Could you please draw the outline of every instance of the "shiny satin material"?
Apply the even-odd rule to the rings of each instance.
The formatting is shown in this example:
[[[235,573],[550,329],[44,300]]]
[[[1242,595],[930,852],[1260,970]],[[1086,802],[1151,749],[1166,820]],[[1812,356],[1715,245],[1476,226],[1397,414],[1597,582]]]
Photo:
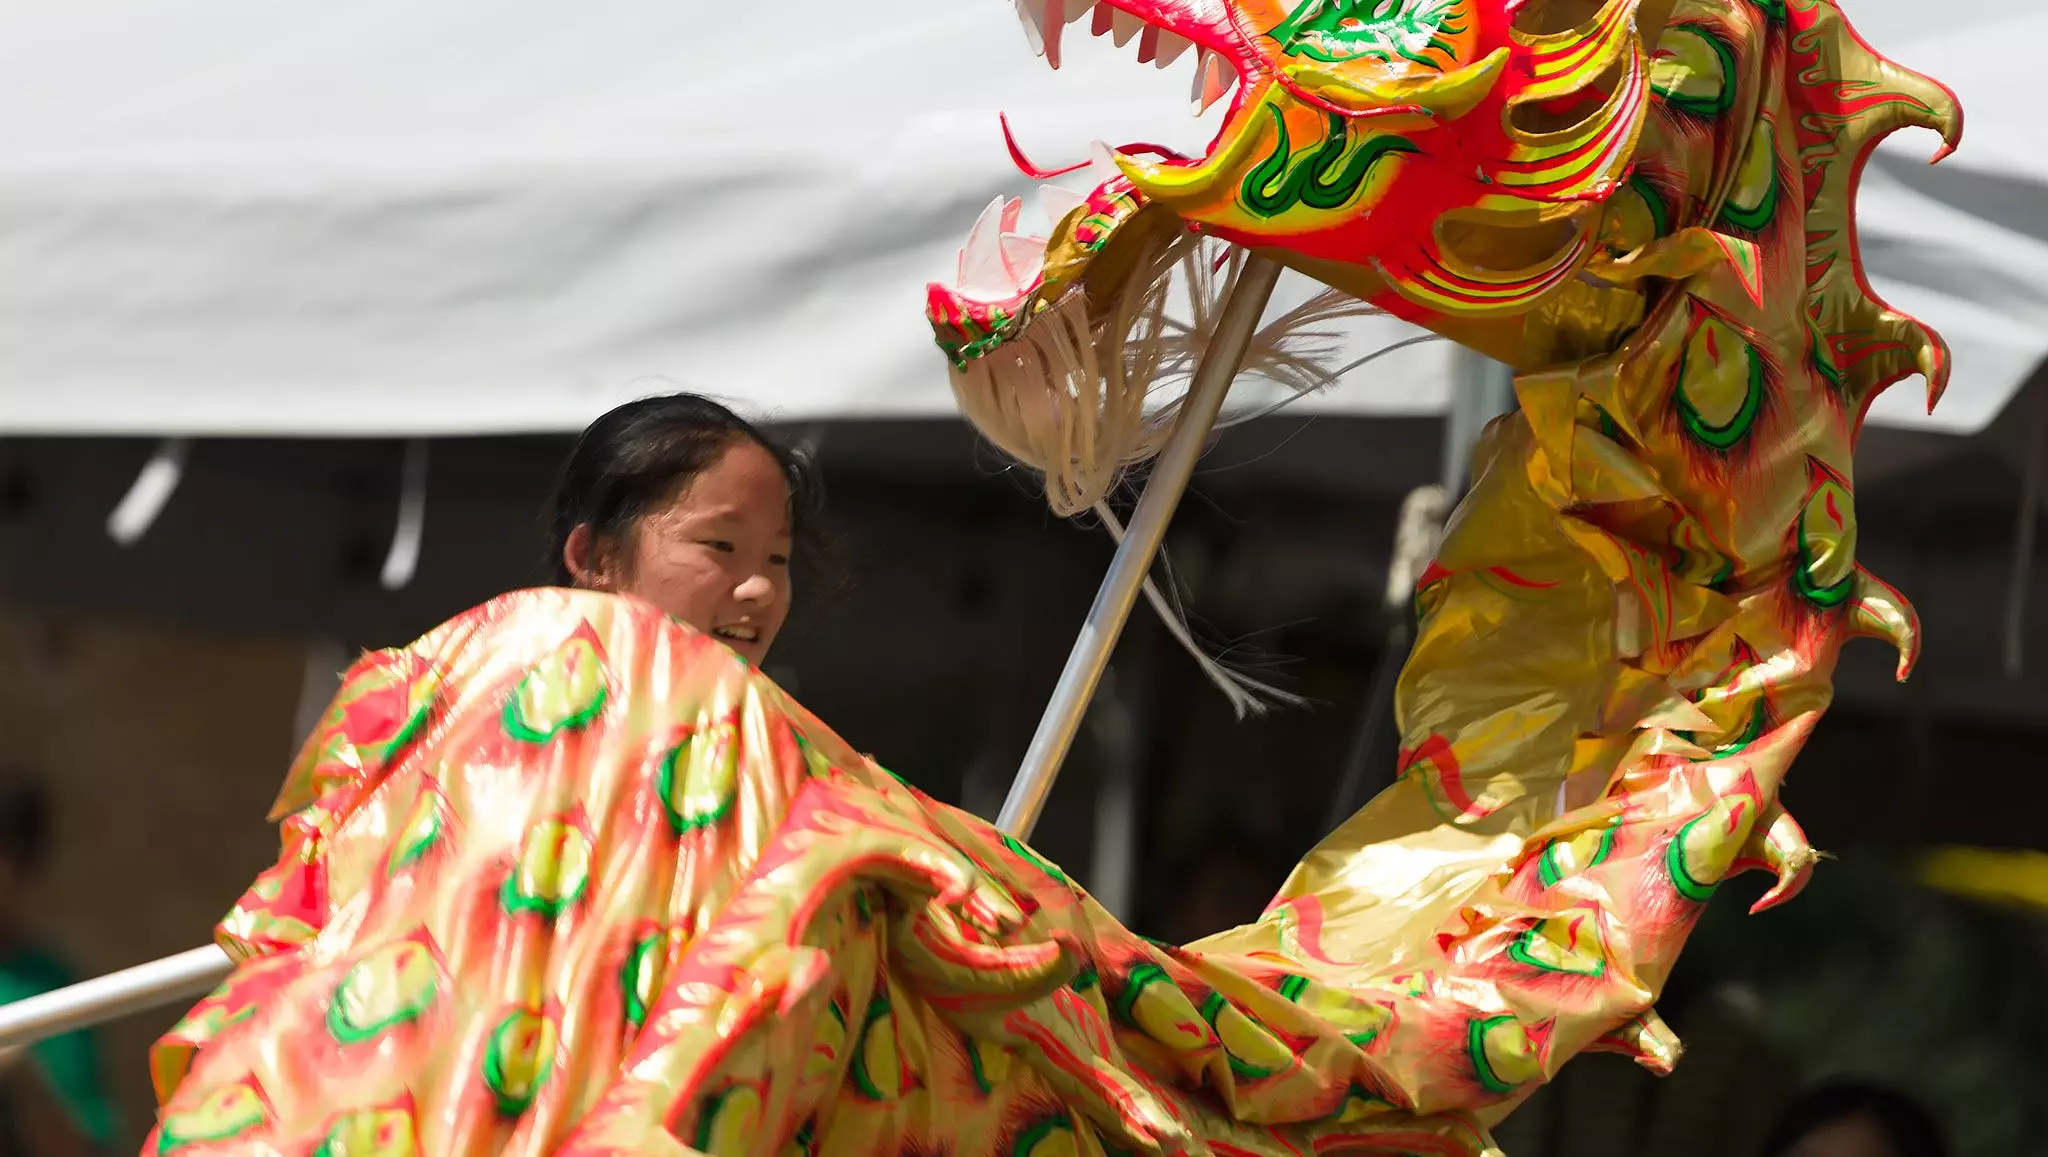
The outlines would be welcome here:
[[[1918,619],[1902,596],[1857,564],[1852,450],[1870,400],[1909,372],[1926,376],[1930,406],[1946,384],[1948,352],[1936,334],[1874,299],[1854,245],[1853,198],[1859,166],[1880,137],[1905,125],[1935,129],[1954,146],[1962,117],[1948,90],[1871,52],[1829,0],[1609,0],[1605,3],[1437,0],[1374,6],[1335,0],[1117,0],[1116,6],[1233,61],[1242,91],[1209,153],[1193,160],[1118,153],[1121,171],[1052,231],[1039,277],[1002,302],[935,285],[927,315],[954,366],[1003,359],[1044,310],[1082,307],[1098,329],[1143,287],[1112,257],[1172,222],[1270,253],[1286,264],[1515,366],[1519,411],[1493,425],[1477,454],[1478,476],[1417,591],[1418,638],[1398,688],[1398,781],[1304,859],[1260,922],[1192,945],[1211,959],[1283,959],[1306,978],[1385,1008],[1394,1019],[1367,1051],[1402,1074],[1387,1098],[1405,1109],[1498,1118],[1579,1050],[1618,1049],[1661,1072],[1680,1050],[1652,1008],[1698,912],[1730,873],[1760,867],[1778,876],[1766,906],[1796,893],[1817,857],[1778,797],[1791,761],[1828,703],[1839,646],[1858,635],[1894,643],[1904,678],[1918,652]]]
[[[285,787],[285,849],[220,929],[242,966],[156,1050],[163,1114],[150,1151],[196,1154],[1032,1154],[1488,1153],[1491,1122],[1584,1049],[1618,1049],[1661,1071],[1679,1050],[1652,1007],[1692,924],[1723,878],[1751,866],[1777,874],[1768,904],[1795,893],[1816,858],[1778,797],[1790,762],[1828,702],[1837,649],[1856,634],[1891,639],[1910,667],[1918,628],[1904,599],[1856,565],[1851,449],[1868,400],[1914,368],[1938,391],[1946,361],[1938,338],[1870,298],[1857,266],[1849,211],[1857,166],[1878,137],[1905,123],[1956,129],[1946,91],[1869,53],[1825,0],[1612,2],[1597,44],[1613,66],[1584,82],[1598,109],[1617,110],[1621,82],[1644,84],[1627,177],[1569,192],[1598,218],[1564,277],[1517,315],[1428,306],[1422,320],[1516,362],[1521,410],[1489,430],[1478,479],[1418,590],[1419,639],[1401,680],[1399,780],[1305,859],[1260,922],[1178,949],[1124,931],[1054,866],[970,816],[930,802],[863,758],[720,645],[625,599],[569,591],[513,594],[357,667]],[[1447,42],[1453,55],[1509,37],[1500,4],[1450,3],[1477,28]],[[1469,74],[1430,96],[1444,133],[1485,107]],[[1290,252],[1277,232],[1265,242],[1341,285],[1373,255]],[[1304,73],[1287,91],[1347,100],[1380,89]],[[1349,25],[1294,11],[1289,36],[1329,47]],[[999,348],[1013,318],[948,351]],[[1189,19],[1225,5],[1180,3]]]
[[[1493,1097],[1471,1079],[1428,1081],[1376,1042],[1406,1037],[1404,1001],[1427,996],[1412,977],[1356,992],[1309,977],[1287,956],[1215,956],[1149,943],[1121,928],[1052,865],[978,819],[931,801],[857,754],[728,649],[632,599],[587,592],[537,591],[504,596],[404,648],[359,662],[285,785],[285,850],[220,927],[238,970],[159,1044],[152,1061],[164,1107],[149,1152],[363,1155],[952,1152],[956,1153],[1273,1152],[1365,1134],[1418,1153],[1470,1151],[1482,1134],[1467,1119],[1396,1109],[1389,1097],[1428,1111]]]

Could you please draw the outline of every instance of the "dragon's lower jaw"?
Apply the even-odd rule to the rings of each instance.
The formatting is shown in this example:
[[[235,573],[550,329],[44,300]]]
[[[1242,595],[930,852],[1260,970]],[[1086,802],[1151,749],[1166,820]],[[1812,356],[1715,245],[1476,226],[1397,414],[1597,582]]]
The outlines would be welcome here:
[[[1048,238],[1023,232],[1018,225],[1024,206],[1019,198],[1000,198],[990,204],[974,226],[960,254],[957,277],[952,284],[933,282],[928,287],[927,315],[938,343],[958,371],[1016,338],[1041,314],[1084,288],[1101,304],[1119,297],[1139,263],[1123,255],[1161,234],[1185,230],[1163,209],[1147,201],[1121,176],[1107,179],[1086,195],[1048,184],[1039,190],[1046,214],[1056,222]]]
[[[1160,69],[1191,65],[1190,110],[1198,117],[1221,104],[1224,124],[1202,157],[1187,157],[1153,144],[1130,144],[1117,151],[1097,142],[1087,163],[1048,171],[1031,163],[1013,139],[1006,142],[1021,173],[1040,181],[1083,171],[1093,187],[1086,192],[1050,184],[1040,186],[1039,199],[1051,233],[1041,237],[1022,228],[1023,204],[1019,199],[998,199],[981,215],[962,248],[955,281],[929,285],[927,312],[938,343],[958,370],[1014,338],[1039,314],[1086,281],[1089,295],[1102,301],[1119,296],[1130,273],[1142,263],[1117,256],[1157,240],[1161,214],[1125,175],[1132,172],[1188,173],[1207,167],[1241,131],[1239,114],[1272,80],[1245,77],[1242,64],[1225,51],[1199,43],[1169,26],[1169,12],[1128,0],[1018,0],[1018,12],[1032,47],[1056,70],[1060,65],[1062,39],[1083,31],[1132,51],[1138,63]]]
[[[1073,515],[1101,503],[1123,470],[1159,450],[1174,424],[1179,395],[1206,354],[1245,250],[1183,219],[1168,206],[1145,198],[1123,175],[1104,181],[1061,217],[1047,240],[1022,235],[1014,228],[1023,208],[1016,199],[998,199],[983,215],[963,252],[960,286],[931,285],[927,308],[939,343],[952,360],[951,384],[963,415],[1010,458],[1044,475],[1048,502],[1059,515]],[[1378,311],[1357,294],[1334,287],[1262,324],[1241,355],[1239,371],[1299,393],[1322,389],[1335,381],[1341,347],[1330,341],[1338,323]]]
[[[1045,217],[1054,224],[1046,237],[1024,231],[1022,200],[999,197],[980,215],[961,250],[954,282],[929,284],[926,311],[937,343],[951,363],[954,394],[964,416],[1009,456],[1044,475],[1049,503],[1061,514],[1075,514],[1101,501],[1119,470],[1146,451],[1146,396],[1160,375],[1164,291],[1172,265],[1192,251],[1194,230],[1170,210],[1144,197],[1123,173],[1117,154],[1098,142],[1091,163],[1050,174],[1031,165],[1011,142],[1013,156],[1026,176],[1045,178],[1089,168],[1098,182],[1086,193],[1047,183],[1038,190]]]
[[[962,251],[957,282],[928,286],[927,314],[938,344],[952,363],[951,385],[964,415],[1011,458],[1046,475],[1048,499],[1059,514],[1074,514],[1101,501],[1116,471],[1140,453],[1147,395],[1159,368],[1156,357],[1146,366],[1129,366],[1129,357],[1157,350],[1165,285],[1173,264],[1191,251],[1195,234],[1178,216],[1144,199],[1120,176],[1108,179],[1085,195],[1049,188],[1043,192],[1056,223],[1049,237],[1032,236],[1017,229],[1023,205],[1016,198],[999,198],[982,214]],[[1100,453],[1077,455],[1062,447],[1076,430]]]

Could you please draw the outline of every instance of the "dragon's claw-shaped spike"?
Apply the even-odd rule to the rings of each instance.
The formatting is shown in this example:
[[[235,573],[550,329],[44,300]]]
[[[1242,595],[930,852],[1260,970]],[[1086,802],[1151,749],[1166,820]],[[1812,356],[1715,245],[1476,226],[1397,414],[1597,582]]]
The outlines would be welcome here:
[[[1651,1009],[1599,1038],[1587,1051],[1615,1053],[1629,1057],[1643,1068],[1659,1076],[1669,1076],[1684,1052],[1680,1039],[1655,1010]]]
[[[1878,394],[1900,378],[1916,371],[1926,380],[1926,404],[1931,411],[1947,387],[1950,358],[1944,340],[1918,320],[1888,308],[1870,289],[1855,244],[1852,202],[1858,176],[1870,153],[1885,136],[1907,127],[1939,132],[1943,143],[1930,160],[1938,163],[1960,143],[1964,120],[1959,102],[1947,86],[1882,58],[1856,35],[1832,3],[1803,15],[1811,27],[1796,40],[1797,68],[1821,67],[1837,76],[1861,78],[1852,83],[1791,86],[1787,91],[1799,116],[1797,136],[1807,202],[1832,207],[1826,212],[1809,211],[1807,264],[1810,296],[1818,305],[1828,331],[1844,343],[1844,391],[1858,421]]]
[[[1792,899],[1807,885],[1814,865],[1823,857],[1812,848],[1799,824],[1781,804],[1774,802],[1766,808],[1732,867],[1732,871],[1759,869],[1773,872],[1777,882],[1750,907],[1751,914],[1760,913]]]
[[[1873,638],[1891,643],[1898,652],[1896,679],[1902,682],[1909,677],[1918,660],[1921,643],[1920,621],[1917,612],[1903,594],[1859,565],[1857,569],[1850,604],[1849,636],[1853,638]]]

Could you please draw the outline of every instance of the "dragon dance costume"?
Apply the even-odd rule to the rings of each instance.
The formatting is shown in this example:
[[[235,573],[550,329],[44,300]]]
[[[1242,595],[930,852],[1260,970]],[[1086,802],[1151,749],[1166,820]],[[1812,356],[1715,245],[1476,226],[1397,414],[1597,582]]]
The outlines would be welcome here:
[[[1010,204],[969,243],[962,286],[933,288],[930,313],[969,411],[1006,447],[1002,397],[1070,405],[1083,388],[1146,374],[1130,322],[1165,262],[1191,242],[1245,246],[1516,367],[1520,411],[1490,428],[1476,480],[1418,591],[1419,637],[1399,685],[1400,777],[1302,862],[1260,921],[1181,948],[1128,933],[1051,864],[976,818],[929,800],[858,754],[723,646],[626,598],[564,591],[514,593],[354,668],[279,799],[286,846],[220,928],[239,969],[160,1044],[153,1065],[163,1108],[151,1153],[309,1155],[756,1155],[1481,1154],[1495,1122],[1577,1052],[1619,1049],[1662,1071],[1679,1049],[1652,1006],[1690,927],[1721,881],[1748,866],[1777,874],[1766,904],[1796,893],[1816,857],[1778,797],[1789,763],[1827,705],[1838,647],[1858,634],[1890,639],[1910,668],[1918,626],[1906,601],[1856,564],[1851,450],[1872,397],[1916,369],[1938,395],[1947,369],[1940,339],[1874,299],[1858,264],[1850,213],[1859,165],[1880,136],[1909,124],[1957,137],[1961,116],[1948,92],[1866,49],[1829,0],[1102,0],[1031,0],[1050,55],[1063,19],[1141,40],[1141,56],[1197,49],[1198,84],[1238,81],[1224,129],[1204,158],[1119,152],[1120,173],[1063,214],[1048,240],[1019,236]]]

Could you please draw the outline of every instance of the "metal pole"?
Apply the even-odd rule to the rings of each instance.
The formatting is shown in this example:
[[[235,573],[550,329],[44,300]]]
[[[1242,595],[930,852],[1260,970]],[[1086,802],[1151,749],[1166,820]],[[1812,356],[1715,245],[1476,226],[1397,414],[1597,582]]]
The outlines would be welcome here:
[[[233,964],[221,949],[211,945],[0,1006],[0,1050],[31,1044],[42,1039],[211,992],[231,974]]]
[[[1116,641],[1130,613],[1206,439],[1242,362],[1281,270],[1277,263],[1255,252],[1248,253],[1230,291],[1212,341],[1188,388],[1172,437],[1158,459],[1072,651],[996,823],[1001,830],[1020,839],[1029,837],[1092,697]]]

